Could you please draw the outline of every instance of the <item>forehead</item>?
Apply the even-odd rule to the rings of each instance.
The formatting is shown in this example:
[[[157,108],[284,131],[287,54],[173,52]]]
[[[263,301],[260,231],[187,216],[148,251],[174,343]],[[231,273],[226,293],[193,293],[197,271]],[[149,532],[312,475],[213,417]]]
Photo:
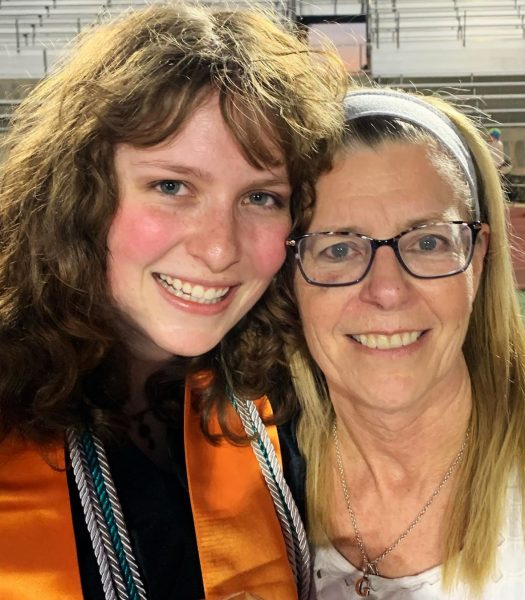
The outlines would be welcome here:
[[[242,169],[242,172],[275,172],[284,176],[285,170],[284,160],[279,149],[275,149],[275,164],[268,166],[254,163],[247,154],[237,136],[235,128],[223,117],[217,93],[208,97],[190,113],[175,132],[160,142],[152,145],[117,144],[115,148],[115,159],[117,170],[121,164],[128,164],[132,167],[144,165],[195,167],[196,165],[202,172],[219,171],[226,168],[232,171]]]
[[[388,142],[373,148],[360,148],[348,150],[339,154],[332,170],[319,178],[316,188],[316,205],[312,225],[317,229],[322,228],[360,227],[388,223],[396,231],[410,223],[439,218],[458,218],[462,208],[450,181],[430,158],[426,147],[419,144]]]

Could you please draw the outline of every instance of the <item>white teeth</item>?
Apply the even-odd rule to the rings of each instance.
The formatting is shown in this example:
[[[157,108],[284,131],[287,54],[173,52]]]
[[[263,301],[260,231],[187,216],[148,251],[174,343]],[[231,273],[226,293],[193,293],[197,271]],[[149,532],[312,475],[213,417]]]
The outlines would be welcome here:
[[[194,286],[192,291],[191,294],[194,298],[203,298],[204,294],[204,290],[203,286],[199,285],[195,285],[197,286]],[[185,292],[184,288],[183,286],[183,289]]]
[[[393,347],[401,347],[403,346],[401,334],[393,334],[395,335],[391,336],[390,342]]]
[[[372,348],[376,348],[377,344],[376,339],[371,336],[370,337],[366,335],[363,335],[359,336],[351,336],[355,339],[364,345],[365,345]]]
[[[217,288],[206,288],[199,284],[193,285],[188,282],[184,282],[179,279],[171,277],[165,274],[159,274],[158,277],[163,287],[176,297],[183,298],[190,301],[202,304],[213,304],[219,302],[227,294],[230,289],[229,287]]]
[[[413,339],[413,337],[412,337],[414,333],[404,332],[401,337],[402,337],[402,342],[403,346],[409,345],[411,343],[416,339],[418,338]]]
[[[388,337],[384,335],[378,335],[376,339],[377,339],[377,348],[381,349],[385,349],[389,347],[390,346]]]
[[[212,300],[215,298],[216,292],[217,291],[212,288],[205,290],[204,293],[203,298],[206,300]]]
[[[394,349],[410,345],[417,341],[423,332],[421,331],[413,331],[409,332],[398,333],[391,335],[380,334],[352,335],[351,337],[364,346],[371,348],[375,348],[383,350]]]

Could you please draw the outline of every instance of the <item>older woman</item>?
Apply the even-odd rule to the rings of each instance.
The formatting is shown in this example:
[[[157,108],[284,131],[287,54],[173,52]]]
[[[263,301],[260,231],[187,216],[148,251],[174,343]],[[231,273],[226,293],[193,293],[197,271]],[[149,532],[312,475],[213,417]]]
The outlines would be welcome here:
[[[504,205],[498,177],[485,144],[473,124],[447,103],[386,90],[364,89],[348,94],[345,103],[347,123],[345,141],[332,168],[318,180],[316,206],[289,242],[298,260],[291,276],[304,336],[294,334],[292,321],[286,339],[295,388],[303,409],[298,429],[299,444],[307,462],[307,502],[310,536],[316,548],[315,577],[319,598],[326,600],[367,596],[380,599],[462,599],[475,592],[482,598],[522,598],[525,587],[525,550],[521,517],[524,490],[525,440],[525,339],[517,303],[506,235]]]

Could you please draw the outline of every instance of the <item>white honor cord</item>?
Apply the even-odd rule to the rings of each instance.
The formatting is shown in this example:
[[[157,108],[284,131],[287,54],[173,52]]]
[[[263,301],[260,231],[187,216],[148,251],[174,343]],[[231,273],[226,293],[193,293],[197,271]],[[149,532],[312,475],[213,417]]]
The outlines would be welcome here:
[[[147,600],[146,593],[140,577],[139,569],[133,554],[129,537],[103,445],[97,437],[89,433],[81,435],[71,429],[67,431],[67,441],[74,475],[88,530],[99,569],[105,600]]]
[[[230,394],[232,402],[239,415],[245,431],[252,439],[251,445],[269,489],[284,536],[291,568],[297,583],[299,592],[299,600],[307,600],[310,596],[310,579],[311,569],[309,548],[305,529],[289,487],[284,478],[283,472],[271,441],[257,409],[252,401],[242,401],[234,395]]]

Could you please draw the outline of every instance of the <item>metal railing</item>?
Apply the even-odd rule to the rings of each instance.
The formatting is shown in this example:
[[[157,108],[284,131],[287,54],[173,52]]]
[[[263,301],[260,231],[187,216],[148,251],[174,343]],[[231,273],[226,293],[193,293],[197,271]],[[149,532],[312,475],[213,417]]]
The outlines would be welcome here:
[[[304,8],[313,4],[319,7],[321,5],[313,0],[298,0],[294,2],[296,10],[293,14],[297,15],[301,15]],[[371,2],[371,0],[361,0],[356,2],[359,6],[360,14],[368,14]],[[338,16],[340,6],[344,3],[339,0],[332,0],[332,2],[328,2],[327,4],[331,5],[331,10],[330,15]]]
[[[13,22],[13,39],[17,53],[20,53],[22,47],[36,46],[38,27],[43,27],[44,23],[21,23],[20,19],[15,19]],[[75,31],[72,33],[80,33],[83,27],[81,18],[77,18],[75,21]],[[25,27],[27,31],[21,29]]]
[[[513,4],[516,9],[525,8],[525,0],[509,0],[509,4]],[[390,7],[392,11],[398,10],[397,0],[391,0]],[[451,0],[452,6],[455,10],[460,10],[462,6],[458,5],[458,0]],[[370,0],[370,5],[371,3],[373,9],[378,6],[378,0]],[[432,8],[432,6],[429,2],[429,8]]]
[[[13,30],[13,40],[17,53],[20,53],[22,47],[36,46],[36,42],[38,29],[52,23],[53,12],[58,9],[57,0],[49,0],[46,4],[42,3],[42,6],[34,9],[34,13],[18,13],[11,22]],[[75,30],[71,32],[73,35],[80,32],[83,27],[103,18],[104,11],[109,9],[112,3],[111,0],[101,0],[98,12],[93,13],[94,19],[89,18],[83,23],[80,17],[73,19],[76,25]],[[5,0],[0,0],[0,18],[2,18],[2,8],[11,8],[13,5],[6,4]],[[46,63],[45,52],[45,47],[43,50],[43,57],[44,63]],[[10,21],[4,21],[8,25]],[[34,18],[32,23],[30,18]]]
[[[426,94],[441,96],[457,105],[462,112],[471,116],[480,125],[487,127],[496,125],[503,128],[525,127],[525,77],[506,79],[500,75],[487,76],[488,79],[476,77],[474,73],[456,79],[452,77],[446,80],[441,79],[437,81],[431,77],[428,81],[419,76],[416,81],[409,77],[400,76],[384,78],[378,77],[377,82],[388,86]]]
[[[388,25],[382,26],[381,14],[377,7],[370,12],[370,26],[369,28],[371,44],[379,49],[382,39],[382,34],[385,33],[396,43],[396,47],[400,49],[403,27],[402,13],[397,9],[393,10],[394,21],[393,26]],[[487,26],[472,24],[469,23],[469,12],[465,8],[461,14],[457,9],[454,12],[456,26],[448,25],[440,25],[432,24],[427,27],[423,25],[413,29],[423,31],[430,28],[434,31],[449,31],[455,28],[456,38],[465,47],[467,43],[467,32],[474,37],[476,30]],[[501,25],[499,27],[510,29],[521,29],[521,37],[525,39],[525,6],[517,5],[517,23]]]
[[[49,0],[49,2],[42,5],[41,9],[35,9],[34,16],[20,14],[11,21],[4,24],[3,29],[12,27],[12,36],[4,30],[4,42],[11,46],[16,53],[20,54],[24,48],[41,49],[42,54],[40,66],[35,65],[37,69],[43,68],[43,74],[47,74],[49,62],[48,49],[44,44],[48,38],[38,39],[48,31],[53,31],[53,16],[62,6],[55,0]],[[70,31],[65,30],[57,34],[57,39],[50,39],[55,48],[60,46],[61,40],[65,43],[72,37],[94,22],[100,22],[118,5],[111,0],[101,0],[98,11],[84,17],[71,18],[72,26]],[[289,18],[295,18],[301,15],[303,9],[307,4],[301,0],[268,0],[267,4],[272,5],[274,9]],[[370,0],[359,0],[359,8],[362,14],[367,14],[369,10]],[[330,4],[333,15],[337,15],[342,4],[341,0],[332,0]],[[2,15],[2,8],[11,6],[4,0],[0,0],[0,19]],[[38,46],[40,41],[43,46]],[[308,0],[311,6],[312,0]]]
[[[57,9],[57,0],[50,0],[49,4],[43,4],[41,10],[35,9],[34,15],[28,14],[26,15],[20,14],[14,17],[12,21],[5,21],[8,28],[10,22],[12,29],[12,40],[18,54],[23,47],[35,46],[38,35],[38,29],[52,23],[53,12]],[[76,27],[69,37],[75,34],[80,33],[83,28],[88,26],[95,22],[99,22],[106,17],[115,5],[111,0],[105,0],[100,2],[99,10],[94,12],[92,18],[87,15],[83,23],[79,16],[75,21]],[[269,0],[268,4],[272,6],[275,10],[289,18],[295,18],[300,7],[301,0]],[[11,7],[4,0],[0,0],[0,19],[2,16],[2,7]],[[365,0],[361,0],[362,4],[366,5]],[[337,5],[337,0],[333,0],[336,7]],[[31,18],[35,18],[33,22],[30,21]]]

